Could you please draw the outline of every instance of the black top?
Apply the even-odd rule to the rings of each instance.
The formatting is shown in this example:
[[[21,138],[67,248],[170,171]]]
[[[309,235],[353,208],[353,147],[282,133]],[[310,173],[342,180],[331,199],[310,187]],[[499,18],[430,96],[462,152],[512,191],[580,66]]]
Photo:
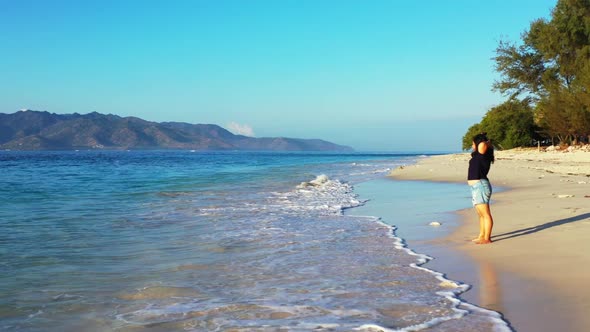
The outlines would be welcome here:
[[[468,180],[472,180],[487,179],[487,175],[490,169],[491,159],[480,153],[476,151],[472,152],[472,157],[469,162],[468,175]]]

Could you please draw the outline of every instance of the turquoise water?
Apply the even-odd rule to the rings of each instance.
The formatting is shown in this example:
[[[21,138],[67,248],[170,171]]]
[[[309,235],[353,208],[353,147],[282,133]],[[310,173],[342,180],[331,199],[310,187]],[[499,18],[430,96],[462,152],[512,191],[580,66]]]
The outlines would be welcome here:
[[[368,181],[355,186],[355,192],[361,196],[370,199],[370,203],[350,212],[364,214],[377,215],[381,217],[385,223],[389,223],[398,227],[396,234],[411,244],[415,242],[424,242],[449,235],[458,224],[456,218],[455,211],[471,207],[471,198],[469,189],[462,183],[434,183],[422,181],[395,181],[389,178],[380,178]],[[429,225],[432,221],[441,223],[443,227],[433,227]]]
[[[0,202],[0,329],[19,331],[222,331],[329,330],[340,331],[381,329],[473,331],[476,324],[486,330],[503,329],[496,315],[462,303],[454,297],[462,288],[441,285],[442,276],[416,266],[425,258],[404,248],[402,241],[394,236],[392,227],[371,215],[348,213],[365,204],[366,199],[355,191],[355,187],[384,177],[393,167],[414,162],[418,155],[368,154],[262,153],[165,151],[75,151],[67,152],[0,152]],[[388,221],[403,229],[403,224],[415,219],[411,203],[399,220]],[[410,198],[400,188],[400,200]]]

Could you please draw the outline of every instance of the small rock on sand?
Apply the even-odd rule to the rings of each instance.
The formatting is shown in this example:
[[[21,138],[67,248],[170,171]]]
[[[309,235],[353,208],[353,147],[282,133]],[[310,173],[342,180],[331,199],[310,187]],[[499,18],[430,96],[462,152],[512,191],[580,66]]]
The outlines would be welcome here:
[[[556,198],[570,198],[574,197],[574,195],[568,194],[561,194],[556,196],[558,197]]]

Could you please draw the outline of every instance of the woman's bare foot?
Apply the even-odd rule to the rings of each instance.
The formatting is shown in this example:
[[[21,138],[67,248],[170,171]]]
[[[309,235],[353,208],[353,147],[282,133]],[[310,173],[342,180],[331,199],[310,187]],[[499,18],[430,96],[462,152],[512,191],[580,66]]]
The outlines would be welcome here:
[[[488,244],[492,243],[492,240],[482,239],[477,240],[479,241],[475,241],[475,244]]]
[[[478,242],[482,240],[483,240],[483,236],[478,236],[478,237],[471,240],[473,242]]]

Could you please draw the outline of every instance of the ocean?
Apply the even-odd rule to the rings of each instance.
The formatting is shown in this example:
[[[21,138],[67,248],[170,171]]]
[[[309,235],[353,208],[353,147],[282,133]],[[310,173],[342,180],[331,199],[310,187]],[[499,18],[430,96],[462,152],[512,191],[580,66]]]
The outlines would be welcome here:
[[[378,215],[366,215],[371,191],[357,190],[378,181],[382,190],[390,188],[384,178],[394,167],[414,163],[422,154],[361,153],[134,151],[83,151],[31,152],[1,151],[0,160],[0,330],[21,331],[511,331],[501,315],[463,301],[460,296],[470,286],[445,278],[442,271],[433,271],[421,266],[432,257],[413,251],[399,235],[424,222],[421,201],[435,184],[422,183],[418,189],[407,191],[399,184],[390,186],[400,194],[392,208],[401,211],[397,220],[384,220]],[[428,216],[450,211],[449,201],[429,200]],[[459,209],[470,203],[452,201]]]

